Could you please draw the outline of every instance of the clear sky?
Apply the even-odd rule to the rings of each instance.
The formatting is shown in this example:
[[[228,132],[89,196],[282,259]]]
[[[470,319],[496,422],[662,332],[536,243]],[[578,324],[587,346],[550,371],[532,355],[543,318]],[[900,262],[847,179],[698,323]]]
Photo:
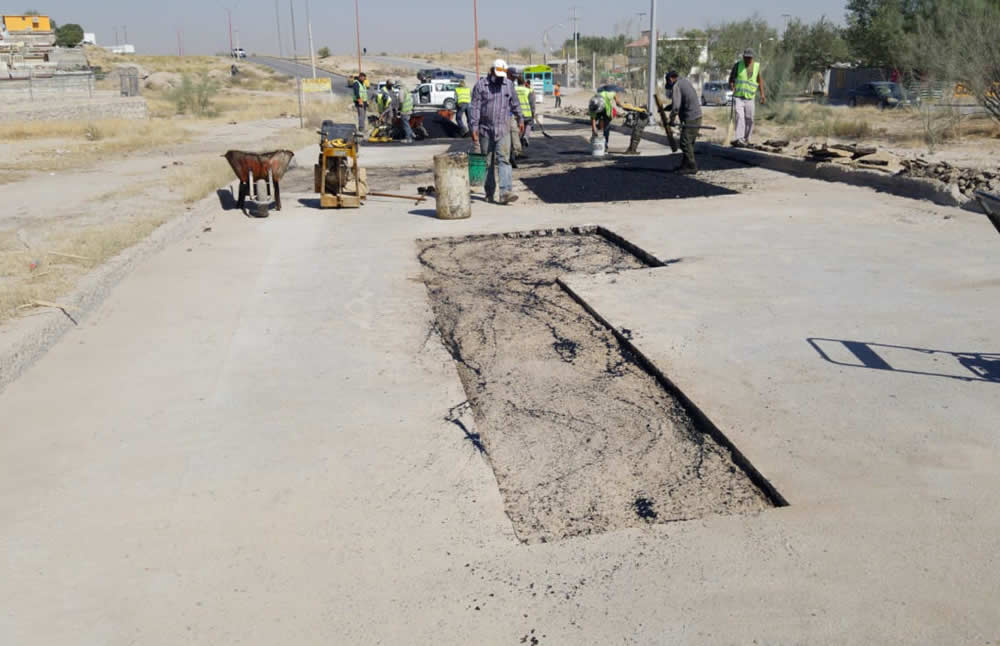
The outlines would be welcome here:
[[[35,9],[61,23],[78,23],[87,31],[96,33],[99,45],[115,44],[115,28],[121,41],[124,37],[124,27],[139,53],[162,54],[177,53],[177,30],[182,31],[185,54],[209,54],[227,50],[229,41],[226,8],[232,8],[234,38],[250,53],[277,53],[278,43],[275,25],[275,0],[4,0],[3,13]],[[580,33],[608,35],[631,22],[632,31],[638,33],[639,12],[649,12],[650,2],[642,0],[479,0],[480,37],[510,50],[530,45],[541,51],[543,31],[554,25],[564,24],[550,31],[551,41],[558,43],[571,36],[571,6],[577,6]],[[469,49],[473,46],[472,0],[360,0],[362,44],[370,54]],[[838,23],[843,23],[845,0],[761,0],[746,3],[718,0],[679,3],[659,0],[657,25],[662,32],[673,33],[680,27],[690,28],[748,17],[756,12],[780,29],[784,23],[783,13],[811,21],[824,15]],[[315,47],[327,46],[335,53],[348,53],[354,48],[354,4],[352,0],[309,0]],[[298,49],[303,54],[308,51],[305,26],[306,0],[291,0],[294,4]],[[277,0],[284,48],[291,49],[289,0]],[[13,1],[26,6],[10,6]]]

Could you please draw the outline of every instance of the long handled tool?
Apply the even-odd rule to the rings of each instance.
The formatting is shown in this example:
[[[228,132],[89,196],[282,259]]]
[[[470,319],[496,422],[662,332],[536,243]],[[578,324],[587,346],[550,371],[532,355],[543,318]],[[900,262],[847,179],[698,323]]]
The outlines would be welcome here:
[[[734,131],[735,125],[735,97],[730,100],[731,110],[730,118],[727,127],[727,131],[726,138],[724,144],[729,145],[733,140]]]
[[[678,143],[669,124],[667,113],[660,96],[656,93],[655,100],[658,112],[672,152],[676,152],[680,149]]]

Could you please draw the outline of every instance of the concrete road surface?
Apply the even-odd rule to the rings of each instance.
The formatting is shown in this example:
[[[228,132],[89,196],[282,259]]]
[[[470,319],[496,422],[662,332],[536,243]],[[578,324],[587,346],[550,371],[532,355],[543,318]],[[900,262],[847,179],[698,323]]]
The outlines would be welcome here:
[[[281,73],[304,78],[312,78],[312,68],[307,59],[305,63],[298,63],[282,59],[260,56],[247,58],[249,62],[269,67]],[[346,96],[351,94],[350,88],[346,87],[347,77],[317,68],[316,72],[317,78],[330,78],[333,92],[334,94]]]
[[[757,169],[717,166],[697,179],[747,189],[711,197],[670,189],[692,181],[655,171],[651,161],[630,175],[665,188],[659,199],[630,199],[628,182],[618,182],[618,202],[544,203],[516,184],[523,197],[513,208],[475,202],[471,220],[437,221],[430,206],[374,197],[359,211],[318,211],[312,194],[283,194],[285,210],[260,221],[203,202],[203,220],[187,238],[150,258],[0,398],[0,643],[24,645],[341,644],[998,644],[1000,639],[1000,504],[1000,369],[1000,265],[997,235],[982,215]],[[467,439],[482,431],[471,414],[454,422],[467,396],[433,323],[415,240],[585,224],[601,224],[667,262],[667,266],[566,281],[684,390],[791,504],[754,515],[715,516],[529,545],[518,543],[489,460]],[[365,165],[428,165],[435,148],[366,147]],[[534,171],[559,176],[577,163],[569,159]],[[585,141],[586,132],[553,132]]]

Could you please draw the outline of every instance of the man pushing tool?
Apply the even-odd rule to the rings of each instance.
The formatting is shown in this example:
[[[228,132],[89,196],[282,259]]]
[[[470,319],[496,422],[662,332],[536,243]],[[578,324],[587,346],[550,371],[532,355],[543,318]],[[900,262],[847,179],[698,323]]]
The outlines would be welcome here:
[[[667,90],[672,92],[672,104],[670,113],[669,124],[671,128],[679,117],[681,124],[680,146],[683,156],[678,172],[682,174],[693,175],[697,173],[697,164],[695,158],[694,148],[698,132],[701,126],[703,116],[699,98],[696,90],[689,80],[685,78],[679,78],[678,71],[670,71],[667,76]]]

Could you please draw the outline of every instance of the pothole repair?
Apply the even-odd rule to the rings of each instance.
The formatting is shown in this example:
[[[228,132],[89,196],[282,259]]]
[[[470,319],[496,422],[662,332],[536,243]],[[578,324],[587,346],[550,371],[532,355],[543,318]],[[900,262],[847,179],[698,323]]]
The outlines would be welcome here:
[[[556,279],[573,273],[602,274],[645,268],[656,261],[620,240],[615,243],[590,229],[421,241],[419,255],[441,339],[456,363],[479,433],[471,434],[453,410],[448,417],[490,461],[518,539],[531,544],[652,523],[667,523],[715,514],[747,514],[773,507],[773,501],[735,461],[732,451],[696,425],[683,406],[611,332],[561,288]]]

